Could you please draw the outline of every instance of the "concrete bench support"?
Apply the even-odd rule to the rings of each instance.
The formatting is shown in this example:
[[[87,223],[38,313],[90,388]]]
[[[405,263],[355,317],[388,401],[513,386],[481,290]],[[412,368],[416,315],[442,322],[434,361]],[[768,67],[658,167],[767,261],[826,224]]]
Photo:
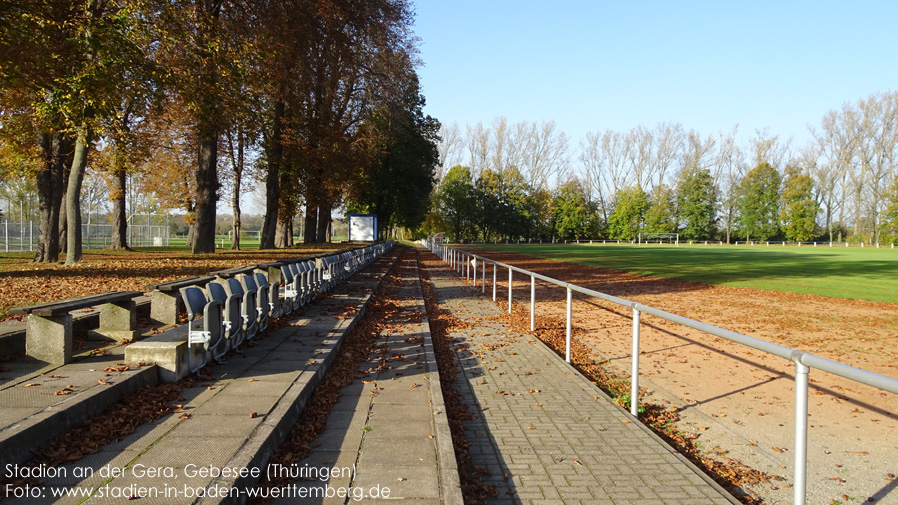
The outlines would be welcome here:
[[[179,308],[183,309],[183,303],[180,298],[178,291],[164,291],[154,290],[151,295],[151,309],[150,318],[157,323],[164,325],[175,325],[177,322],[177,316]]]
[[[138,337],[140,333],[137,328],[137,314],[136,303],[133,299],[119,302],[104,304],[98,307],[100,311],[100,323],[99,328],[91,332],[92,336],[98,336],[112,339],[119,342],[127,340],[132,340]]]
[[[26,327],[26,354],[40,360],[50,363],[66,364],[72,362],[73,349],[72,326],[73,316],[69,313],[53,316],[39,316],[32,314],[27,318]]]
[[[125,350],[125,361],[130,364],[135,365],[140,363],[157,365],[160,382],[175,382],[189,374],[189,365],[188,324],[185,324],[129,345]]]

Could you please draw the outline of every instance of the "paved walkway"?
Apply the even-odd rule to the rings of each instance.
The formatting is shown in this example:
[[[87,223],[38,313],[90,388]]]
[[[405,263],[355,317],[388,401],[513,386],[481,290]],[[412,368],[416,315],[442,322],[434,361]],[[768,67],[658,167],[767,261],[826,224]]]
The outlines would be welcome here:
[[[296,468],[330,472],[329,478],[302,480],[296,483],[297,488],[318,488],[314,498],[283,498],[277,504],[329,504],[387,502],[391,504],[440,505],[463,505],[458,475],[422,293],[413,254],[406,254],[397,266],[398,289],[383,294],[391,303],[387,329],[382,331],[367,362],[360,367],[366,374],[341,390],[341,399],[328,416],[326,429],[312,444],[312,453],[305,459],[297,463]],[[331,498],[321,499],[329,487]],[[339,497],[340,490],[344,490],[349,499]]]
[[[476,419],[466,422],[466,436],[470,445],[471,463],[488,471],[483,482],[495,486],[499,494],[488,503],[505,504],[705,504],[722,505],[738,502],[639,423],[532,335],[517,333],[495,319],[501,311],[493,302],[465,283],[463,279],[440,263],[440,268],[429,270],[441,306],[463,321],[474,324],[468,329],[452,330],[462,370],[455,383],[464,401]]]

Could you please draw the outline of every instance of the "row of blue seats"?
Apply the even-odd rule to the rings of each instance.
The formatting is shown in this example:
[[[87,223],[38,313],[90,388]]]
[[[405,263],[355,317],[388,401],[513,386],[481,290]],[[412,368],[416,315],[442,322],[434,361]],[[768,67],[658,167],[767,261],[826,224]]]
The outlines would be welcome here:
[[[196,285],[181,288],[180,293],[186,307],[189,321],[188,340],[191,374],[214,360],[220,360],[229,350],[236,349],[244,342],[265,331],[271,320],[288,315],[314,299],[317,294],[326,292],[390,249],[394,243],[387,242],[311,260],[285,263],[280,266],[280,281],[270,282],[265,272],[257,271],[207,283],[204,290]],[[193,323],[202,317],[201,330]]]

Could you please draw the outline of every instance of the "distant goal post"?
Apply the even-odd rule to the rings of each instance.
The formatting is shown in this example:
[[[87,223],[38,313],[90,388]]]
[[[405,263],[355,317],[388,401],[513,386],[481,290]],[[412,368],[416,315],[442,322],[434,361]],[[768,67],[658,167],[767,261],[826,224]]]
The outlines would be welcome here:
[[[637,243],[648,243],[671,244],[678,245],[679,241],[679,233],[639,233],[637,237]]]

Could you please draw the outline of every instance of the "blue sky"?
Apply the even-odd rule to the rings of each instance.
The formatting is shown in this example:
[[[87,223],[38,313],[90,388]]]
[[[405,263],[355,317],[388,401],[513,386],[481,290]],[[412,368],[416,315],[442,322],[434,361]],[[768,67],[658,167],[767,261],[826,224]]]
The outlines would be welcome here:
[[[878,92],[898,89],[898,1],[787,2],[747,1],[686,2],[451,0],[415,0],[417,34],[424,64],[419,73],[427,105],[424,111],[448,125],[456,121],[461,128],[481,121],[488,126],[496,117],[506,116],[510,122],[554,120],[575,147],[588,131],[627,130],[642,123],[648,127],[671,120],[706,136],[739,125],[740,138],[753,137],[755,129],[769,127],[770,133],[794,139],[793,148],[808,140],[807,124],[818,126],[824,113]]]

